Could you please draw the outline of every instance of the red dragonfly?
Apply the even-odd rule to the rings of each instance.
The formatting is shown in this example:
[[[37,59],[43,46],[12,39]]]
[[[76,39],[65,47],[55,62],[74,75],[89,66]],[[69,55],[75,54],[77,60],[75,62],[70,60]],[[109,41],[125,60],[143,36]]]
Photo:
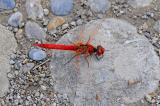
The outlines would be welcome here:
[[[95,54],[95,56],[96,56],[98,60],[102,58],[104,54],[105,50],[101,45],[96,46],[96,47],[91,44],[90,43],[91,38],[89,35],[89,40],[85,43],[81,42],[69,44],[68,45],[66,44],[50,44],[44,43],[38,44],[34,44],[34,46],[37,46],[42,48],[53,49],[61,50],[74,51],[75,53],[75,55],[66,63],[69,63],[73,58],[77,56],[84,55],[85,58],[88,64],[89,67],[89,62],[87,58],[92,55]],[[91,33],[93,34],[94,32],[94,35],[97,31],[98,30],[95,30]]]

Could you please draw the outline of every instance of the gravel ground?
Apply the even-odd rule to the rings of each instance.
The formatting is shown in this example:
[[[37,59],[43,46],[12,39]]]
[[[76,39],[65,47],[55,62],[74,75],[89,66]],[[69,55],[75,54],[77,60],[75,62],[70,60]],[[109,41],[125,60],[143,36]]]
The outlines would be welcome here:
[[[16,8],[9,10],[0,10],[0,23],[4,26],[9,30],[13,32],[18,45],[17,50],[13,52],[10,58],[11,71],[7,75],[10,84],[8,92],[4,96],[0,98],[0,106],[72,106],[68,98],[63,95],[58,94],[53,88],[55,82],[54,81],[51,76],[51,72],[48,68],[51,56],[51,50],[45,50],[47,58],[43,59],[42,61],[36,60],[36,58],[32,59],[28,58],[28,51],[32,48],[32,44],[36,42],[42,42],[40,41],[48,42],[46,41],[55,43],[65,34],[72,29],[83,24],[85,24],[93,20],[105,18],[116,18],[128,21],[132,24],[137,27],[137,30],[140,35],[145,35],[148,39],[153,45],[158,56],[160,57],[160,29],[158,32],[158,28],[160,28],[160,25],[156,27],[155,24],[160,18],[160,0],[153,0],[151,4],[144,7],[139,8],[135,8],[129,5],[128,0],[109,0],[110,5],[106,5],[111,8],[106,8],[106,11],[96,10],[89,6],[88,1],[94,2],[94,0],[74,0],[72,12],[67,15],[63,16],[59,16],[53,15],[50,6],[50,0],[41,0],[41,6],[38,10],[41,11],[41,8],[44,13],[43,18],[39,15],[41,12],[38,13],[38,15],[34,15],[30,17],[27,15],[26,6],[26,0],[16,0]],[[146,97],[147,98],[136,103],[129,104],[126,106],[149,106],[156,101],[156,102],[160,102],[160,90],[158,89],[152,96]],[[13,27],[8,21],[12,13],[17,12],[17,10],[21,12],[23,16],[23,20],[21,20],[21,16],[18,20],[20,21],[18,27]],[[35,26],[34,28],[30,28],[27,33],[25,25],[29,21],[38,23],[39,26]],[[40,33],[44,33],[39,40],[34,39],[38,37],[32,36],[34,31],[35,35],[40,32]],[[43,39],[44,34],[47,34],[46,39]],[[57,22],[51,20],[57,18]],[[106,0],[100,0],[102,2]],[[35,17],[39,17],[36,20]],[[33,29],[36,27],[38,29]]]

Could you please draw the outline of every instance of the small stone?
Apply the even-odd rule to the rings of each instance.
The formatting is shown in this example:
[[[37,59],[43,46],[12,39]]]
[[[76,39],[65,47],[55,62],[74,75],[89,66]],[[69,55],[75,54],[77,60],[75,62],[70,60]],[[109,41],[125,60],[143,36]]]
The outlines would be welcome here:
[[[16,71],[14,72],[16,76],[17,75],[19,74],[19,71]]]
[[[43,83],[43,81],[39,81],[39,84],[42,85]]]
[[[31,96],[27,96],[27,99],[30,100],[31,100]]]
[[[77,19],[77,25],[79,25],[83,24],[83,22],[80,18],[78,21]]]
[[[154,103],[156,101],[152,98],[155,96],[155,93],[151,93],[146,95],[145,96],[146,101],[150,103]]]
[[[48,89],[45,87],[47,86],[42,85],[41,84],[41,89],[44,90]]]
[[[18,29],[17,33],[15,33],[19,35],[22,34],[23,30],[24,29]]]
[[[9,19],[8,22],[8,24],[14,27],[18,27],[21,23],[23,19],[23,16],[21,12],[15,12],[17,13],[13,13]]]
[[[26,101],[25,104],[27,106],[29,105],[29,101]]]
[[[70,12],[71,14],[71,12],[73,8],[73,0],[51,0],[51,9],[53,13],[53,14],[63,16],[64,15],[68,15]]]
[[[128,85],[131,86],[136,84],[140,82],[141,81],[133,80],[128,80]]]
[[[51,20],[47,26],[48,30],[52,30],[58,27],[59,26],[60,26],[65,23],[65,21],[63,17],[55,17],[55,18]]]
[[[53,103],[52,106],[56,106],[56,103]]]
[[[14,8],[13,11],[16,12],[19,10],[16,8]]]
[[[99,13],[105,13],[111,6],[111,5],[110,1],[106,0],[88,0],[88,4],[90,7],[92,11]]]
[[[121,104],[120,106],[125,106],[125,104]]]
[[[35,96],[39,97],[37,96],[40,96],[40,94],[41,93],[37,92],[36,91]]]
[[[42,100],[41,102],[42,106],[44,106],[46,103]]]
[[[4,10],[8,9],[6,10],[13,9],[14,8],[16,4],[15,1],[16,0],[0,0],[0,10]]]
[[[13,29],[13,27],[9,26],[7,29],[10,31],[14,30]]]
[[[64,24],[63,26],[62,24],[62,29],[67,29],[69,26],[69,24]]]
[[[26,0],[26,4],[25,5],[28,16],[30,18],[34,20],[38,19],[36,18],[42,19],[43,17],[43,9],[41,5],[41,0]]]
[[[43,19],[43,24],[44,26],[48,25],[49,21],[48,19]]]
[[[7,76],[9,78],[13,78],[13,75],[10,73],[8,73]]]
[[[15,64],[15,61],[14,60],[10,60],[9,64],[11,65]]]
[[[33,106],[37,106],[37,104],[33,104]]]
[[[45,52],[46,51],[44,51],[40,49],[34,49],[36,48],[32,49],[29,51],[29,58],[33,59],[31,60],[39,61],[45,59],[47,56]]]
[[[17,57],[16,54],[11,54],[10,57],[10,59],[14,59],[13,60]]]
[[[13,31],[14,33],[18,32],[18,28],[14,28]]]
[[[25,23],[23,22],[22,21],[19,25],[20,28],[24,27]]]
[[[155,31],[158,31],[156,32],[160,33],[160,20],[158,20],[153,27]]]
[[[76,22],[74,21],[70,23],[72,26],[76,26]]]
[[[14,65],[14,67],[16,70],[20,70],[21,66],[21,63],[20,62],[16,62]]]
[[[27,36],[27,37],[31,39],[32,38],[41,40],[45,40],[46,34],[44,30],[43,31],[43,27],[42,29],[38,24],[34,22],[28,21],[25,26],[25,32]]]
[[[44,10],[43,8],[44,14],[45,15],[47,16],[49,13],[49,11],[46,7]]]

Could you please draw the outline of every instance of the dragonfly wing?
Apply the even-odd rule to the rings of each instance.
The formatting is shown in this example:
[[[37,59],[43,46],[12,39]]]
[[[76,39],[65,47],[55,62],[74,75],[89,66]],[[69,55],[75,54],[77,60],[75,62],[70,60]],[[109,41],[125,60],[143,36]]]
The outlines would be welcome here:
[[[93,39],[94,37],[92,36],[95,36],[98,32],[102,25],[100,24],[96,24],[95,27],[92,28],[87,31],[89,31],[88,35],[89,37],[87,43],[90,43]]]
[[[77,39],[77,43],[78,42],[84,43],[83,42],[85,36],[84,35],[85,25],[83,25],[79,27],[77,32],[77,36],[78,35],[76,39]]]

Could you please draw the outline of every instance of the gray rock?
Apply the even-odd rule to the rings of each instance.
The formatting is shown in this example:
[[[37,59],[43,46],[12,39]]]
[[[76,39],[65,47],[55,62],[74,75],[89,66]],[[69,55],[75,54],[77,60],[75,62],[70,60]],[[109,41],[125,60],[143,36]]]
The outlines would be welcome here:
[[[29,58],[33,59],[31,60],[39,61],[45,59],[47,55],[46,55],[45,51],[44,51],[40,49],[34,49],[36,48],[32,49],[29,51]]]
[[[13,9],[14,8],[16,4],[14,0],[0,0],[0,10],[5,10],[8,9],[6,10]]]
[[[92,36],[92,43],[94,46],[101,45],[106,49],[104,56],[99,62],[94,56],[88,57],[89,63],[89,68],[86,61],[83,56],[79,58],[79,62],[78,63],[75,57],[72,61],[65,65],[64,64],[73,57],[73,53],[66,51],[53,51],[53,58],[50,65],[50,71],[51,69],[53,79],[56,81],[54,85],[54,89],[58,92],[62,94],[66,94],[75,106],[80,106],[84,105],[89,106],[96,106],[100,104],[103,106],[109,105],[110,106],[120,106],[120,104],[125,104],[135,102],[143,98],[147,94],[154,91],[158,87],[159,83],[160,75],[160,62],[158,57],[148,39],[143,36],[140,36],[137,32],[136,27],[125,21],[110,18],[112,19],[105,19],[101,20],[93,21],[85,25],[85,29],[83,33],[84,37],[84,42],[88,41],[89,36]],[[68,41],[75,42],[78,40],[78,36],[77,32],[79,29],[78,27],[61,38],[58,43],[69,44],[71,43]],[[96,34],[95,36],[92,34]]]
[[[153,28],[155,28],[153,29],[159,33],[160,33],[160,20],[158,20],[155,24]]]
[[[128,2],[132,7],[137,8],[143,7],[147,6],[151,4],[152,0],[128,0]]]
[[[71,12],[73,8],[73,0],[66,0],[68,1],[64,0],[50,0],[51,4],[51,9],[53,13],[53,14],[63,16],[64,15],[68,15],[70,12],[71,14]]]
[[[38,24],[34,22],[28,21],[25,26],[25,32],[27,36],[29,39],[32,38],[42,40],[44,40],[46,36],[45,30],[44,32],[43,28],[41,28]]]
[[[9,54],[10,56],[11,52],[15,50],[17,46],[16,41],[14,37],[14,34],[7,30],[6,29],[6,28],[1,25],[0,26],[0,49],[1,47],[0,52],[0,97],[4,96],[4,93],[8,91],[9,82],[8,81],[7,76],[7,72],[11,71],[10,70],[9,59],[10,59]]]
[[[9,19],[8,22],[8,24],[14,27],[18,27],[21,23],[23,19],[23,17],[22,13],[18,12],[14,13],[13,13]]]
[[[43,13],[43,9],[41,5],[41,0],[26,0],[26,4],[25,5],[28,16],[30,18],[34,20],[38,19],[36,18],[42,19],[44,15]]]
[[[88,0],[88,4],[90,7],[92,11],[100,13],[105,13],[111,6],[111,5],[110,1],[106,0]]]

